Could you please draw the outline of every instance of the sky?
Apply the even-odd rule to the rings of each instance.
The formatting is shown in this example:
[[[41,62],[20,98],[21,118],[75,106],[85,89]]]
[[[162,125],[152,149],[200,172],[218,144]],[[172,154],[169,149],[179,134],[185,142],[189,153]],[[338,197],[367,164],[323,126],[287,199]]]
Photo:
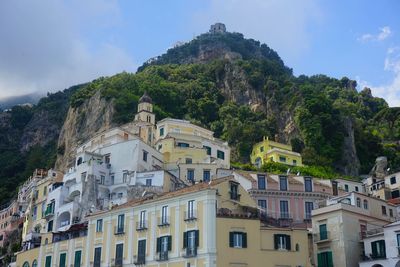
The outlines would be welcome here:
[[[335,78],[348,77],[357,81],[359,90],[369,86],[374,96],[382,97],[392,106],[400,106],[400,1],[394,0],[369,1],[364,0],[214,0],[80,0],[1,0],[0,5],[0,98],[36,92],[43,93],[56,91],[103,76],[109,76],[123,71],[134,72],[145,61],[164,52],[178,41],[189,41],[200,34],[208,31],[210,25],[216,22],[225,22],[228,31],[243,33],[246,38],[252,38],[267,44],[279,54],[287,66],[293,69],[295,75],[307,75],[324,74]]]

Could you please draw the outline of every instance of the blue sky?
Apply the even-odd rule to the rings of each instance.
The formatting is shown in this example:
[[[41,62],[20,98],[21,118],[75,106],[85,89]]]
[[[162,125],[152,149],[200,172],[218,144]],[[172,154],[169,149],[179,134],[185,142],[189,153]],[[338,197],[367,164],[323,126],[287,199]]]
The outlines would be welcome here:
[[[306,0],[300,1],[278,0],[168,0],[137,0],[125,1],[93,0],[81,1],[45,0],[38,2],[27,0],[16,1],[6,0],[0,2],[0,59],[0,97],[23,94],[36,91],[43,92],[58,90],[102,76],[112,75],[124,70],[132,72],[146,60],[163,53],[177,41],[187,41],[208,30],[209,25],[217,21],[225,23],[229,31],[236,31],[265,43],[278,52],[286,64],[294,70],[295,75],[324,74],[338,78],[345,76],[357,80],[361,90],[364,86],[371,87],[373,94],[385,98],[391,106],[400,106],[400,1],[392,0],[372,1],[350,0]]]

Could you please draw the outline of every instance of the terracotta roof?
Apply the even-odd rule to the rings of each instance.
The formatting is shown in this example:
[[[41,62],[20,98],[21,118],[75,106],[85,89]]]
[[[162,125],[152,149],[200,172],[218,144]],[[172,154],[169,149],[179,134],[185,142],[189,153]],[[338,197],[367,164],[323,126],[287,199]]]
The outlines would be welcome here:
[[[396,205],[399,205],[400,203],[400,198],[395,198],[394,199],[390,199],[386,202]]]
[[[222,178],[214,179],[209,183],[203,183],[203,182],[174,191],[164,193],[159,195],[155,197],[149,198],[136,199],[120,205],[114,207],[110,210],[105,211],[101,211],[87,216],[88,217],[108,212],[113,210],[117,210],[129,207],[132,207],[161,200],[183,195],[200,191],[213,188],[213,187],[226,181],[234,180],[232,176],[228,176]]]
[[[268,183],[277,183],[274,179],[270,177],[267,173],[263,172],[250,171],[238,170],[233,170],[236,172],[241,175],[245,178],[252,182],[257,182],[257,180],[250,175],[252,174],[259,175],[257,174],[265,175]]]

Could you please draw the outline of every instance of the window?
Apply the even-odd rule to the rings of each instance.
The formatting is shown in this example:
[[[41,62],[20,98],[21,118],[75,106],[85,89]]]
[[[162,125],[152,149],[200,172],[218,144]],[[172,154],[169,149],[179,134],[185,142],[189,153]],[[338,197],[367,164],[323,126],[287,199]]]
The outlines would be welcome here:
[[[206,149],[207,153],[207,155],[211,155],[211,150],[212,152],[211,147],[207,146],[204,145],[203,148]]]
[[[361,199],[357,197],[356,202],[357,207],[361,207]]]
[[[94,254],[94,258],[93,267],[101,267],[101,247],[96,247],[98,248],[95,248]]]
[[[364,209],[368,209],[368,202],[369,201],[365,200],[363,202],[363,207]]]
[[[391,209],[389,209],[389,216],[392,217],[393,217],[393,210]]]
[[[189,147],[189,144],[187,143],[182,142],[178,142],[177,145],[178,147],[185,148]]]
[[[267,203],[265,199],[259,199],[258,202],[258,206],[263,209],[266,209],[267,207]]]
[[[145,229],[146,227],[146,212],[145,210],[140,212],[139,221],[139,229]]]
[[[359,192],[359,190],[358,186],[355,186],[355,191],[358,192]]]
[[[225,158],[225,153],[223,151],[217,150],[217,158],[220,159],[224,160]]]
[[[45,263],[45,267],[51,267],[52,258],[50,254],[49,256],[46,256]]]
[[[119,216],[118,214],[117,225],[117,229],[116,233],[123,233],[124,231],[124,218],[125,220],[124,214],[120,214]]]
[[[123,196],[123,193],[121,192],[119,192],[117,196],[120,200]]]
[[[43,196],[46,196],[47,192],[47,186],[44,186],[43,192]]]
[[[161,212],[161,225],[165,225],[169,224],[168,217],[168,206],[163,206]]]
[[[145,264],[146,252],[146,240],[139,240],[138,243],[138,252],[137,256],[136,265],[143,265]]]
[[[320,240],[327,240],[328,238],[327,226],[326,224],[323,224],[319,225],[319,234]]]
[[[231,182],[230,185],[230,199],[235,200],[240,200],[240,197],[238,185],[237,183]]]
[[[279,156],[279,161],[282,162],[286,162],[286,157],[282,156]]]
[[[148,154],[148,152],[144,150],[143,151],[143,161],[147,162]]]
[[[293,160],[292,163],[293,161],[293,165],[297,165],[297,160]]]
[[[291,250],[291,238],[289,235],[279,234],[275,234],[274,237],[274,246],[275,250]]]
[[[188,164],[192,164],[192,158],[185,158],[185,163]]]
[[[307,202],[306,200],[305,205],[305,216],[307,220],[310,220],[312,216],[311,214],[313,209],[313,202]]]
[[[398,234],[396,235],[397,239],[397,247],[400,248],[400,234]]]
[[[330,251],[325,251],[327,252],[322,252],[317,254],[317,263],[318,263],[317,267],[333,267],[333,261],[332,252]]]
[[[197,255],[197,248],[199,244],[199,231],[197,230],[194,230],[190,231],[184,232],[183,243],[183,248],[187,249],[186,250],[186,257],[193,257]]]
[[[349,188],[348,184],[345,184],[344,187],[345,187],[345,191],[348,192],[349,192]]]
[[[105,183],[105,176],[104,175],[100,175],[100,184],[104,185]]]
[[[146,186],[152,186],[152,179],[146,179]]]
[[[29,267],[29,261],[28,263],[27,261],[23,263],[22,267]]]
[[[400,192],[397,188],[397,190],[393,190],[391,193],[391,198],[399,198],[400,196]]]
[[[210,170],[203,170],[203,181],[206,182],[210,181]]]
[[[332,181],[332,192],[334,196],[337,196],[338,194],[338,183],[334,181]]]
[[[37,260],[35,259],[32,263],[32,267],[38,267]]]
[[[188,201],[187,209],[187,213],[186,220],[192,220],[196,218],[195,209],[195,205],[194,200],[189,200],[191,201]]]
[[[114,185],[115,183],[115,176],[113,175],[111,175],[111,185]]]
[[[96,232],[102,232],[103,230],[103,221],[102,219],[98,219],[96,222]]]
[[[372,258],[375,259],[382,258],[386,258],[385,243],[385,241],[383,240],[379,240],[377,241],[371,242],[372,254]]]
[[[53,220],[52,220],[48,222],[47,232],[51,232],[53,229]]]
[[[117,244],[116,246],[115,261],[115,265],[116,267],[119,266],[123,266],[123,244]]]
[[[33,220],[36,220],[37,216],[37,207],[36,205],[33,209],[33,215],[32,213]]]
[[[396,177],[394,176],[390,178],[390,184],[396,184]]]
[[[126,171],[124,171],[123,174],[123,183],[126,183],[127,181],[128,176],[128,172]]]
[[[194,182],[195,178],[194,180],[194,169],[188,169],[187,172],[187,180]]]
[[[280,185],[280,190],[283,191],[287,191],[287,177],[285,176],[281,176],[279,177]]]
[[[80,267],[81,265],[81,263],[82,251],[80,250],[76,251],[75,252],[74,263],[73,267]]]
[[[45,217],[46,207],[46,202],[43,202],[41,206],[41,218],[44,218]]]
[[[66,267],[66,253],[61,253],[60,256],[59,263],[59,267]]]
[[[263,190],[267,189],[266,188],[266,184],[265,175],[257,175],[258,185],[258,189]]]
[[[229,246],[235,248],[247,248],[247,233],[241,232],[230,232],[229,235]]]
[[[264,146],[261,146],[260,148],[260,152],[263,152],[264,150]]]
[[[159,129],[159,132],[160,136],[164,136],[164,128],[163,127]]]
[[[286,200],[281,200],[280,203],[280,218],[285,219],[289,219],[289,214],[288,201]]]
[[[386,206],[381,206],[382,211],[382,215],[386,215],[385,216],[387,215]]]
[[[305,192],[312,192],[312,178],[310,177],[306,177],[304,178]]]
[[[157,238],[157,244],[156,251],[159,255],[159,260],[168,260],[168,252],[171,251],[172,245],[172,237],[170,236],[165,236]]]

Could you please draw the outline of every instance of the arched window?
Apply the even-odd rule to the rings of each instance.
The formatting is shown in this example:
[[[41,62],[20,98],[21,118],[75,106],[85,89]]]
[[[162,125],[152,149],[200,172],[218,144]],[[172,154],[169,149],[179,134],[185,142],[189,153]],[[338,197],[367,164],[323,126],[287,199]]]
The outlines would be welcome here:
[[[361,200],[362,199],[358,198],[356,200],[357,207],[361,207]]]
[[[23,263],[25,264],[22,265],[22,267],[29,267],[29,263],[27,261]]]
[[[369,201],[365,200],[364,199],[363,204],[364,209],[368,209],[368,202]]]
[[[35,259],[32,263],[32,267],[37,267],[37,260]]]

